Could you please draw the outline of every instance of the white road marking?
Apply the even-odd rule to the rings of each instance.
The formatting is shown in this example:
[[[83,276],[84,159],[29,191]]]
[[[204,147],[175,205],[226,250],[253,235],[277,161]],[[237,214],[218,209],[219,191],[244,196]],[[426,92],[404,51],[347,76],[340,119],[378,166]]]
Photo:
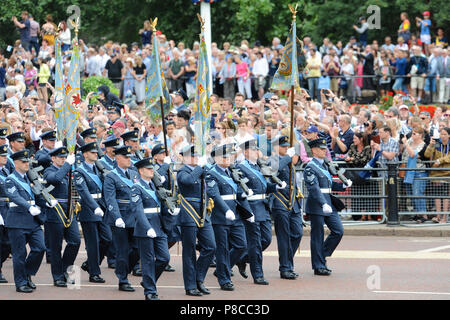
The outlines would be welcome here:
[[[390,294],[410,294],[427,295],[450,295],[450,292],[419,292],[401,291],[372,291],[373,293]]]
[[[88,287],[107,288],[118,288],[118,285],[97,284],[80,284],[81,287]],[[170,286],[159,285],[156,287],[160,288],[173,289],[184,289],[184,286]],[[43,283],[38,283],[34,282],[37,287],[42,286],[54,286],[53,284]],[[2,286],[15,286],[15,284],[13,283],[6,283],[4,284],[0,284],[0,288]],[[220,289],[220,287],[217,287],[207,286],[207,288],[212,289]],[[137,288],[142,288],[142,286],[140,285],[131,285],[132,287]]]
[[[446,245],[448,246],[441,246],[427,249],[416,251],[419,253],[423,253],[439,251],[447,249],[450,249],[450,245]]]

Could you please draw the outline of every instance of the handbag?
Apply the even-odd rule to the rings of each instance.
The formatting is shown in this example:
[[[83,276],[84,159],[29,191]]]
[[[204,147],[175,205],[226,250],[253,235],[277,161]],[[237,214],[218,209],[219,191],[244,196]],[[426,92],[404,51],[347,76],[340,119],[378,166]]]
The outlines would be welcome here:
[[[404,170],[399,170],[398,175],[398,177],[403,179],[405,177],[406,173],[406,171]],[[406,168],[407,164],[405,163],[401,163],[399,167],[400,168]]]

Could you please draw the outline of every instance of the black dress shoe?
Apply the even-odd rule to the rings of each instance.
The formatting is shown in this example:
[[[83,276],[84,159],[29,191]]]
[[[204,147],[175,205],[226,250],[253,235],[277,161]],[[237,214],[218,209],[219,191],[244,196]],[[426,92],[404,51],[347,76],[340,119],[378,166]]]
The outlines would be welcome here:
[[[114,263],[110,263],[109,265],[108,263],[108,268],[113,269],[117,268],[116,267],[116,264]]]
[[[149,295],[145,295],[145,300],[160,300],[157,294],[147,294]]]
[[[245,262],[241,262],[236,264],[238,266],[239,272],[243,278],[247,279],[248,277],[248,275],[246,271],[246,264]]]
[[[193,296],[202,296],[203,294],[197,289],[192,289],[190,290],[186,290],[186,295]]]
[[[225,284],[220,286],[221,288],[221,290],[228,291],[234,291],[234,285],[231,283],[227,283]]]
[[[197,288],[201,293],[206,294],[210,294],[210,290],[205,287],[203,283],[203,282],[198,281],[200,282],[197,282]]]
[[[134,275],[132,276],[136,276],[141,277],[142,275],[142,271],[140,268],[138,269],[133,270],[132,274]]]
[[[136,291],[135,290],[129,283],[124,283],[126,284],[120,284],[119,287],[119,291],[132,292]]]
[[[285,272],[280,272],[280,277],[283,279],[295,280],[298,277],[295,274],[289,271],[283,271]]]
[[[64,272],[64,275],[66,283],[71,284],[75,284],[75,280],[70,278],[69,274],[66,272]]]
[[[98,275],[93,275],[95,276],[90,276],[89,278],[89,282],[98,283],[105,283],[105,280]]]
[[[67,282],[63,280],[55,280],[54,282],[54,286],[59,287],[67,287]]]
[[[254,279],[254,283],[260,285],[267,285],[270,283],[267,280],[262,277],[260,278],[258,278]]]
[[[88,262],[86,261],[82,263],[81,268],[83,271],[88,272],[89,272],[89,269]]]
[[[29,287],[33,290],[37,289],[36,288],[36,285],[32,282],[31,277],[32,276],[28,276],[27,279],[28,282],[27,285]]]
[[[167,264],[164,270],[164,271],[169,272],[174,272],[176,271],[171,265]]]
[[[0,271],[0,283],[8,283],[8,282],[4,277],[2,273]]]
[[[324,268],[319,268],[321,269],[315,269],[314,271],[314,275],[328,276],[332,273],[331,272]]]
[[[214,258],[212,262],[211,262],[209,267],[215,268],[216,266],[216,259]]]
[[[213,273],[214,276],[217,277],[219,277],[217,275],[217,271],[216,269]]]
[[[17,292],[25,293],[29,293],[33,292],[33,288],[32,290],[29,286],[25,285],[23,286],[21,286],[17,288],[16,289]]]

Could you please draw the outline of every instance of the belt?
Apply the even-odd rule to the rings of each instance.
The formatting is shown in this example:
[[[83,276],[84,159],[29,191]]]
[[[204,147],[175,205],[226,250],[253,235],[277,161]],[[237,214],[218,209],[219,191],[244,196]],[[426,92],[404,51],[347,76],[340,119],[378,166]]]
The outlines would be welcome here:
[[[62,199],[54,198],[59,202],[65,203],[68,202],[68,199]]]
[[[251,196],[248,196],[247,199],[248,201],[259,200],[265,200],[266,198],[266,194],[255,194]]]
[[[201,202],[201,199],[199,198],[190,198],[186,197],[185,200],[193,202]]]
[[[9,198],[5,197],[7,198],[2,197],[4,198],[0,198],[0,202],[1,201],[9,202]]]
[[[117,199],[117,202],[120,204],[129,204],[130,202],[130,200],[125,200]]]
[[[144,213],[160,213],[160,208],[145,208],[144,211]]]
[[[322,188],[319,190],[323,193],[330,193],[333,191],[329,188]]]
[[[236,200],[236,194],[233,194],[229,195],[223,195],[220,197],[224,200]]]
[[[91,194],[92,198],[95,199],[101,199],[102,198],[102,194],[101,193],[97,193],[95,194]]]
[[[9,206],[10,206],[10,208],[14,207],[18,207],[18,205],[16,203],[12,202],[11,202]],[[26,202],[33,206],[34,204],[35,206],[35,201],[33,200],[28,201]]]

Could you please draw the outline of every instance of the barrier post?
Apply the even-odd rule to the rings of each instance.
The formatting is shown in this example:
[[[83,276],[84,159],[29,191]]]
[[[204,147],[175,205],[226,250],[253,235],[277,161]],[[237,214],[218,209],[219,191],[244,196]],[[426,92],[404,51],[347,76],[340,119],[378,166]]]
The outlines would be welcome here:
[[[388,171],[387,191],[388,201],[388,216],[387,225],[390,226],[398,225],[400,224],[399,220],[398,209],[397,186],[397,182],[398,183],[397,179],[398,173],[397,166],[398,164],[387,163]]]

